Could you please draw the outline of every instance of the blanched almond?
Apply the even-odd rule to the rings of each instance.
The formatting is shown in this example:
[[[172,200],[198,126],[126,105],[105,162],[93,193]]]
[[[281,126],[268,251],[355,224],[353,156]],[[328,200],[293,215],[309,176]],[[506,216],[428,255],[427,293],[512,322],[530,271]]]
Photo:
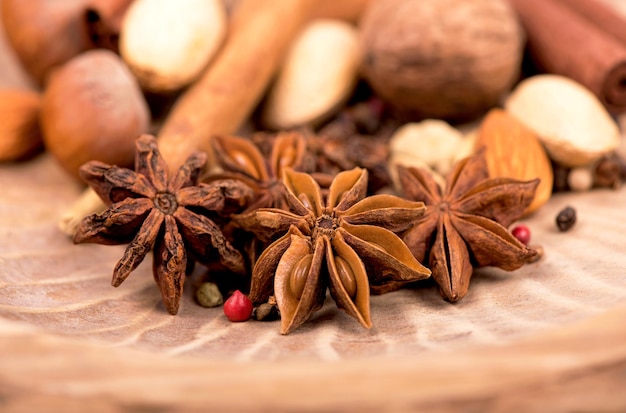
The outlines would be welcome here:
[[[357,34],[356,28],[349,24],[338,20],[326,19],[312,21],[301,33],[292,46],[270,92],[262,114],[263,123],[270,128],[285,129],[301,125],[317,124],[331,115],[347,100],[356,82],[358,69]]]

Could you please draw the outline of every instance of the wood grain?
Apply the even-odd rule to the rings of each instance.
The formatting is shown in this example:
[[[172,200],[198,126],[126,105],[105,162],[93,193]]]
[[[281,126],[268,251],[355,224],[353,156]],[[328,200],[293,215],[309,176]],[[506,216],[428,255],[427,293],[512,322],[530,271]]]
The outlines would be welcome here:
[[[87,406],[94,411],[168,411],[174,406],[188,411],[201,410],[208,402],[218,411],[452,411],[460,408],[472,411],[542,410],[542,403],[550,403],[553,412],[582,408],[616,411],[626,408],[626,397],[615,389],[626,384],[626,286],[623,273],[626,255],[623,249],[626,228],[619,205],[626,204],[626,188],[619,191],[602,190],[557,196],[526,221],[547,253],[541,261],[510,274],[492,269],[477,271],[468,296],[455,306],[442,301],[433,285],[372,298],[374,329],[365,330],[329,302],[313,320],[291,336],[279,336],[277,323],[229,323],[218,309],[204,309],[195,304],[189,287],[177,317],[171,317],[162,307],[148,264],[144,264],[118,289],[109,286],[111,271],[123,248],[94,245],[74,246],[56,227],[57,217],[82,191],[46,155],[29,162],[0,168],[0,355],[0,405],[3,411],[28,411],[49,403],[65,411],[79,411]],[[580,220],[570,232],[558,233],[554,224],[555,213],[569,203],[577,208]],[[238,396],[243,388],[247,397]]]
[[[548,405],[551,412],[590,411],[625,411],[626,397],[621,390],[626,382],[626,331],[623,322],[626,316],[626,307],[620,307],[577,324],[512,345],[480,348],[447,354],[433,354],[401,358],[376,356],[365,360],[350,360],[339,363],[303,361],[296,363],[250,362],[243,364],[219,360],[208,361],[185,357],[172,357],[118,348],[108,348],[50,336],[43,336],[6,323],[0,325],[7,336],[0,340],[0,353],[12,355],[2,360],[0,378],[0,406],[4,412],[28,411],[45,406],[54,410],[79,411],[87,407],[94,412],[125,411],[217,411],[221,412],[292,411],[400,412],[417,411],[441,412],[454,411],[505,412],[516,411],[544,411]]]
[[[372,298],[373,330],[365,330],[329,303],[312,320],[290,336],[280,336],[277,323],[229,323],[218,309],[203,309],[193,302],[193,288],[202,275],[199,269],[188,284],[178,317],[165,313],[147,261],[117,290],[109,285],[112,269],[124,248],[93,245],[75,246],[56,228],[59,216],[84,190],[65,175],[50,157],[44,155],[24,164],[0,165],[0,411],[8,413],[37,411],[116,412],[214,411],[219,412],[410,412],[500,412],[523,411],[578,412],[626,412],[626,249],[626,222],[623,218],[626,188],[556,196],[525,221],[533,232],[533,243],[544,245],[544,259],[512,273],[489,269],[476,272],[468,296],[455,306],[442,301],[433,284]],[[553,218],[566,204],[577,208],[579,221],[569,233],[558,233]]]

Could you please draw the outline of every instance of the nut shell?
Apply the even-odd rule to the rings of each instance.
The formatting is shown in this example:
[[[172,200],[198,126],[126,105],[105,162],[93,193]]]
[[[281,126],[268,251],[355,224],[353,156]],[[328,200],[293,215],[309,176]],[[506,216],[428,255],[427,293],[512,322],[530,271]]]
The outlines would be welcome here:
[[[49,71],[54,67],[64,63],[74,56],[90,47],[90,43],[83,18],[83,14],[90,0],[2,0],[0,4],[1,8],[1,15],[8,39],[27,72],[40,84],[44,84]]]
[[[620,143],[621,137],[618,125],[593,93],[575,81],[560,75],[545,74],[530,77],[521,82],[506,100],[506,110],[538,134],[548,153],[553,160],[566,167],[586,166],[618,148]]]
[[[422,119],[430,117],[451,120],[465,120],[473,118],[498,104],[502,96],[508,92],[518,77],[523,51],[523,32],[513,12],[505,0],[386,0],[372,2],[362,18],[360,42],[363,58],[362,66],[363,74],[377,94],[387,101],[406,117]]]
[[[45,145],[48,150],[70,174],[78,178],[78,168],[91,159],[121,166],[132,166],[134,154],[134,140],[148,130],[150,117],[149,110],[136,80],[118,56],[108,50],[92,50],[84,53],[71,60],[53,73],[43,98],[41,116],[41,123]]]
[[[42,143],[38,117],[41,105],[41,98],[39,94],[35,92],[24,90],[0,90],[0,161],[12,161],[24,159],[35,153],[42,147]]]

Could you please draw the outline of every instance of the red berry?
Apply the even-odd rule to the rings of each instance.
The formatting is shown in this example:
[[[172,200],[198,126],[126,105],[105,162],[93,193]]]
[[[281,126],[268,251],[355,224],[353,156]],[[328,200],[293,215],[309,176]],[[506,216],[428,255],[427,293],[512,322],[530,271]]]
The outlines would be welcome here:
[[[249,298],[238,290],[237,290],[224,302],[223,311],[227,318],[232,322],[240,322],[247,321],[251,316],[253,309],[253,305]]]
[[[518,239],[519,241],[525,245],[528,245],[530,241],[531,237],[531,232],[529,228],[525,225],[521,224],[516,226],[511,230],[512,235]]]

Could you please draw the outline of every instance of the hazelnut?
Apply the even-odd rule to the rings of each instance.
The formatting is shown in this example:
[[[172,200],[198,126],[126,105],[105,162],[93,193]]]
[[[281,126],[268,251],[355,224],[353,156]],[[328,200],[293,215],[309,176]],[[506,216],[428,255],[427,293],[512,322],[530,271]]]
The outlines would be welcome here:
[[[42,146],[41,136],[38,119],[41,105],[41,98],[39,94],[35,92],[24,90],[0,90],[0,131],[0,161],[13,161],[23,159],[36,153]]]
[[[61,1],[51,0],[3,0],[0,4],[2,18],[8,40],[25,69],[39,85],[44,85],[52,68],[62,64],[82,52],[95,47],[106,47],[116,51],[120,19],[131,0],[65,0]]]
[[[49,83],[44,93],[41,114],[41,123],[45,145],[48,150],[72,176],[78,177],[79,167],[87,161],[98,160],[110,164],[129,166],[133,163],[135,138],[148,130],[150,117],[149,110],[136,80],[118,56],[109,50],[92,50],[75,57],[52,73]]]

